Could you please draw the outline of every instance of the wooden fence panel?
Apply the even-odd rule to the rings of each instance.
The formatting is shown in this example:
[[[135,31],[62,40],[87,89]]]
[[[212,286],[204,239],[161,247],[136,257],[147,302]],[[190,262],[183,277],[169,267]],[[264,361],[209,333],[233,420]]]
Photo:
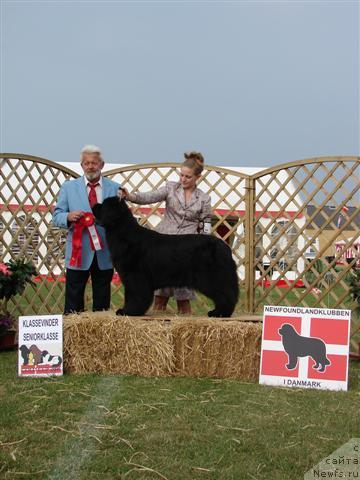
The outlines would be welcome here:
[[[347,278],[351,271],[360,265],[359,157],[328,157],[311,159],[280,165],[249,176],[225,168],[206,166],[198,186],[211,195],[213,211],[212,232],[230,245],[236,262],[241,290],[241,297],[237,308],[238,312],[261,312],[263,304],[277,304],[347,308],[351,307]],[[10,306],[14,313],[60,313],[63,308],[64,280],[64,247],[66,232],[53,227],[50,215],[61,186],[65,180],[79,177],[76,173],[58,164],[42,158],[19,154],[0,154],[0,209],[1,259],[6,262],[12,257],[19,256],[33,261],[39,273],[35,287],[28,287],[22,297],[16,297]],[[163,186],[165,181],[178,181],[178,163],[134,165],[108,171],[104,175],[115,180],[130,190],[149,191]],[[163,214],[164,203],[145,206],[133,205],[133,210],[142,225],[155,229]],[[114,283],[112,296],[113,306],[117,308],[124,298],[121,285]],[[201,296],[194,304],[194,312],[204,313],[209,306],[209,301]],[[87,297],[89,307],[90,294],[88,290]]]

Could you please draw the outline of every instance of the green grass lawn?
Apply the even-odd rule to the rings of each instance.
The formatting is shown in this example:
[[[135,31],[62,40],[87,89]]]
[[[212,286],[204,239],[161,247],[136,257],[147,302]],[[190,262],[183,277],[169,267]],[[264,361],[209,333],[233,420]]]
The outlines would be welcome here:
[[[67,375],[58,378],[36,379],[17,379],[17,352],[0,352],[0,479],[124,479],[131,480],[264,479],[294,480],[303,478],[304,473],[323,458],[353,437],[360,437],[360,362],[350,362],[349,392],[334,392],[264,387],[256,383],[215,379],[175,378],[145,378],[129,376]]]

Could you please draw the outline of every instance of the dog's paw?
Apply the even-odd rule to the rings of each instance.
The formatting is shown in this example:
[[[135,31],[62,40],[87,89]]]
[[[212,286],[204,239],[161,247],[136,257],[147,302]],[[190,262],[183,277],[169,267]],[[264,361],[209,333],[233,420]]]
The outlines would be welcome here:
[[[218,313],[215,309],[208,312],[208,317],[217,317],[218,315]]]
[[[116,315],[123,316],[124,314],[124,310],[121,308],[120,308],[116,311]]]

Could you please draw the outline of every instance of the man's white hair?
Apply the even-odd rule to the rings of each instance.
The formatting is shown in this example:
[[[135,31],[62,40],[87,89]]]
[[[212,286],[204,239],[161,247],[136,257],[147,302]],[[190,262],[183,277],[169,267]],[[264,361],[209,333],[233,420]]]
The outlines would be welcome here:
[[[85,145],[81,150],[80,160],[82,163],[83,158],[83,154],[98,154],[101,160],[104,161],[102,157],[102,153],[100,148],[98,146],[89,144],[90,145]]]

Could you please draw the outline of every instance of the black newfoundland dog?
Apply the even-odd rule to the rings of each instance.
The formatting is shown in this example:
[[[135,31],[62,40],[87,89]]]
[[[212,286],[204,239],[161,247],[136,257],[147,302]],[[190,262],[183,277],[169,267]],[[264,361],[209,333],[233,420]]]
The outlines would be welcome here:
[[[286,366],[287,369],[291,370],[296,368],[298,361],[298,357],[310,356],[317,363],[312,367],[320,372],[325,372],[326,366],[332,364],[326,355],[326,345],[321,339],[312,337],[305,337],[298,334],[292,325],[284,323],[278,331],[282,338],[283,345],[288,357],[289,362]]]
[[[118,197],[111,197],[104,200],[103,204],[96,204],[92,209],[97,222],[105,228],[106,236],[114,266],[123,281],[125,292],[125,302],[123,308],[118,309],[116,313],[120,315],[139,316],[144,315],[152,303],[154,290],[166,287],[187,287],[197,290],[213,300],[215,308],[207,313],[212,317],[231,317],[238,299],[238,281],[235,262],[232,258],[231,250],[225,242],[212,236],[191,234],[183,235],[172,235],[162,234],[140,226],[123,199],[119,201]]]

